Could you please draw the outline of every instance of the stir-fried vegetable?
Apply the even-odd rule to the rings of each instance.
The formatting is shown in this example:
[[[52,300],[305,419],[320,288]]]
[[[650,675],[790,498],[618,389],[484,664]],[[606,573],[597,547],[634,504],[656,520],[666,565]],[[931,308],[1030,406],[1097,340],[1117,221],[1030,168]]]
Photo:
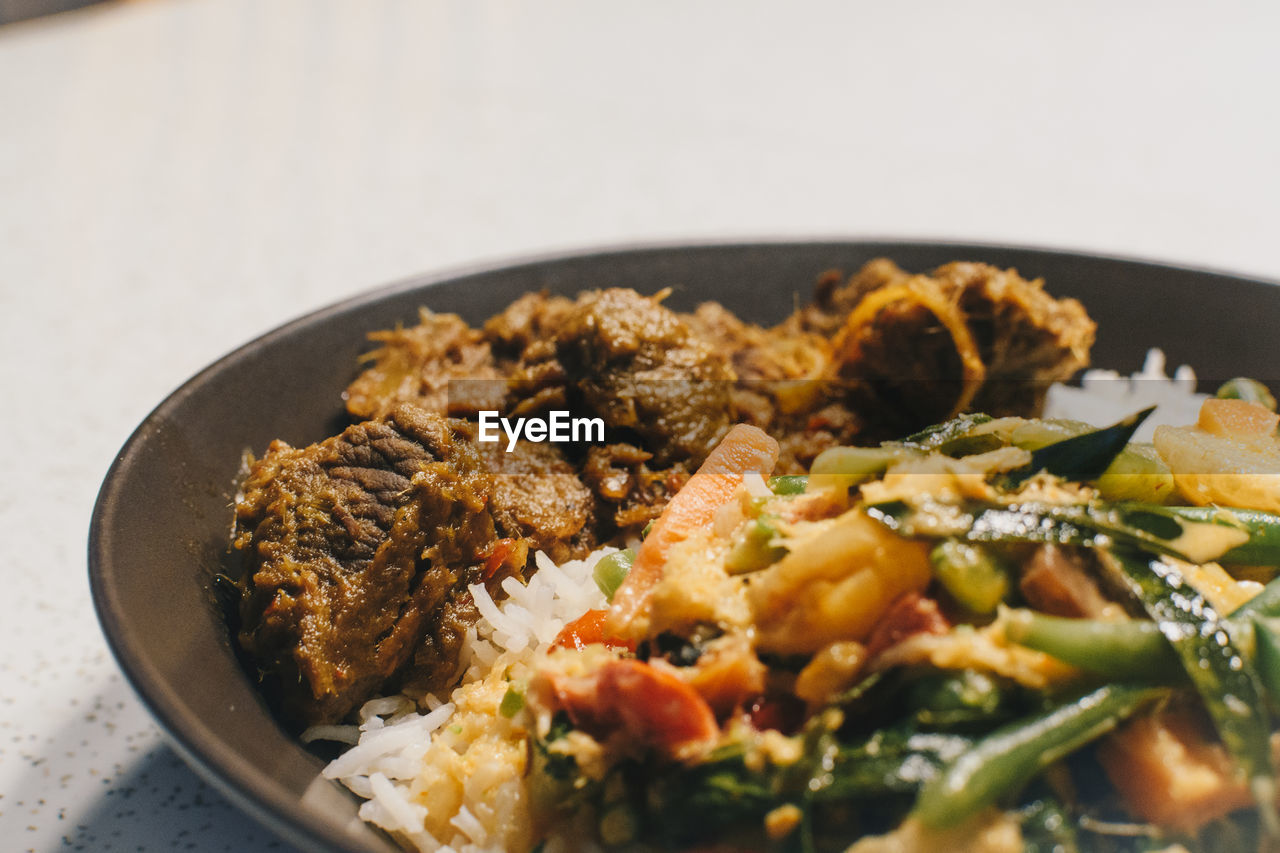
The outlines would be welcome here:
[[[1280,517],[1267,513],[1243,513],[1233,519],[1231,511],[1096,502],[1088,504],[1052,504],[1036,501],[1002,504],[974,501],[956,505],[925,502],[916,507],[901,501],[868,506],[868,514],[902,535],[917,536],[940,532],[974,543],[1026,542],[1077,546],[1091,548],[1117,543],[1194,562],[1212,561],[1280,564],[1280,537],[1275,526]]]
[[[964,415],[878,448],[828,448],[804,475],[773,477],[767,494],[737,492],[733,464],[726,468],[733,490],[695,474],[693,496],[663,514],[627,575],[625,551],[597,564],[597,584],[628,607],[672,564],[653,601],[687,605],[689,614],[636,636],[639,661],[611,660],[593,671],[584,690],[566,689],[560,706],[607,747],[625,740],[624,756],[593,784],[601,837],[611,843],[694,844],[750,824],[787,850],[843,849],[851,837],[900,832],[907,848],[955,838],[994,815],[1022,836],[1025,851],[1119,848],[1121,837],[1159,845],[1230,834],[1212,821],[1252,800],[1260,833],[1280,840],[1271,745],[1273,718],[1280,708],[1280,514],[1252,508],[1176,505],[1180,481],[1153,446],[1129,443],[1149,409],[1099,430],[1074,422]],[[1116,743],[1157,767],[1163,750],[1200,749],[1178,767],[1198,768],[1217,788],[1200,800],[1184,792],[1165,799],[1144,824],[1116,802],[1099,812],[1083,800],[1090,778],[1113,773]],[[1259,390],[1241,382],[1203,410],[1199,429],[1274,431],[1274,416],[1245,401]],[[1160,740],[1162,714],[1190,709],[1205,729],[1176,743]],[[1163,790],[1170,775],[1155,773],[1136,783],[1110,775],[1119,791]],[[763,474],[771,452],[747,441]],[[658,695],[662,713],[637,707]]]
[[[612,603],[612,618],[618,634],[624,634],[633,623],[641,622],[653,587],[661,577],[667,554],[674,545],[687,537],[691,531],[710,523],[716,511],[734,495],[747,472],[754,472],[762,476],[771,474],[780,452],[777,442],[757,427],[739,424],[721,441],[685,485],[670,501],[641,545],[625,581],[616,591]]]
[[[1006,637],[1013,642],[1044,652],[1074,666],[1108,679],[1120,681],[1150,680],[1160,683],[1172,683],[1184,675],[1180,660],[1154,622],[1145,620],[1100,620],[1058,617],[1027,609],[1005,612],[1003,620]]]
[[[1015,486],[1038,473],[1043,472],[1076,480],[1091,480],[1099,477],[1125,448],[1133,434],[1155,408],[1151,407],[1124,419],[1111,427],[1084,433],[1033,450],[1031,461],[1024,468],[1010,474],[1010,483]]]
[[[1104,563],[1123,579],[1178,655],[1227,748],[1247,778],[1265,818],[1274,831],[1280,832],[1280,822],[1275,813],[1276,791],[1268,741],[1270,726],[1265,713],[1261,681],[1231,633],[1230,627],[1198,592],[1191,588],[1175,567],[1159,559],[1118,549],[1104,554]]]
[[[956,601],[973,613],[983,615],[993,613],[1009,591],[1009,570],[995,554],[981,546],[953,539],[944,539],[932,549],[930,556],[936,579]]]
[[[1023,785],[1038,772],[1064,756],[1111,730],[1121,721],[1167,693],[1163,689],[1143,687],[1106,686],[1044,713],[1002,728],[976,744],[953,761],[922,789],[913,813],[928,826],[943,827],[959,823],[1008,792]]]

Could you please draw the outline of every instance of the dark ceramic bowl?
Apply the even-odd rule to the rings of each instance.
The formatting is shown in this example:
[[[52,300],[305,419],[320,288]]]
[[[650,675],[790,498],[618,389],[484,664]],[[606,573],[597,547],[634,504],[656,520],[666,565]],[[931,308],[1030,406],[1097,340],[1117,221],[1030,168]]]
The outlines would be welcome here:
[[[108,640],[127,677],[185,759],[247,811],[305,849],[390,852],[396,844],[358,822],[356,798],[319,776],[324,760],[306,749],[274,719],[235,656],[212,586],[215,573],[232,570],[227,549],[234,479],[244,450],[260,452],[275,437],[299,446],[336,433],[343,426],[342,390],[355,375],[368,332],[414,321],[419,305],[481,322],[524,292],[540,289],[566,294],[603,286],[627,286],[647,293],[672,285],[671,307],[689,310],[701,300],[718,299],[749,321],[777,322],[808,296],[817,274],[835,267],[851,272],[869,259],[886,255],[908,270],[923,271],[952,260],[980,260],[1045,279],[1053,295],[1079,297],[1099,324],[1093,364],[1128,371],[1139,369],[1148,346],[1163,347],[1171,364],[1191,364],[1202,377],[1272,376],[1280,358],[1280,287],[1223,274],[1062,252],[961,244],[835,241],[621,249],[554,257],[472,272],[424,277],[376,291],[306,316],[246,345],[201,372],[159,405],[125,444],[106,477],[93,516],[89,542],[89,572],[97,611]]]

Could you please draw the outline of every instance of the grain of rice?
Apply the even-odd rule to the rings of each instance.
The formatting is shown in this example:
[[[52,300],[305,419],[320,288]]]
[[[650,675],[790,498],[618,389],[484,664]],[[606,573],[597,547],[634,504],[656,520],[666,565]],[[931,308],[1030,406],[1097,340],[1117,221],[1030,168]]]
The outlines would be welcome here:
[[[383,697],[369,701],[359,710],[359,742],[324,768],[325,777],[338,779],[364,799],[359,815],[421,850],[439,853],[479,853],[503,849],[503,838],[522,832],[516,816],[527,813],[527,791],[508,760],[483,760],[505,741],[512,723],[496,714],[483,720],[474,712],[461,714],[465,726],[449,726],[459,715],[459,705],[428,693],[415,703],[406,696]],[[534,555],[539,570],[526,585],[511,577],[501,584],[507,598],[496,603],[482,585],[469,587],[481,619],[465,632],[457,671],[462,679],[449,698],[475,702],[475,692],[500,660],[504,668],[531,662],[547,649],[564,626],[587,610],[607,605],[591,576],[596,560],[618,549],[605,548],[583,559],[557,566],[541,553]],[[461,799],[450,814],[432,815],[424,804],[439,784],[452,784]],[[349,727],[317,728],[316,737],[334,734],[349,742],[357,730]]]

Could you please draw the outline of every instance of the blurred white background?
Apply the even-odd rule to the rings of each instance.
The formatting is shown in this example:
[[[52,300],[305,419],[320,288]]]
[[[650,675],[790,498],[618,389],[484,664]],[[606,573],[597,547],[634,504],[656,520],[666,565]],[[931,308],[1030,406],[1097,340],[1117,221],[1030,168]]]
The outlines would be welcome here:
[[[206,362],[295,315],[409,274],[556,250],[640,241],[869,236],[939,237],[1062,247],[1134,255],[1280,278],[1279,6],[1272,3],[904,3],[664,1],[640,3],[396,0],[150,0],[117,3],[0,27],[0,374],[7,488],[0,492],[0,837],[20,848],[254,850],[277,844],[196,780],[164,746],[107,655],[89,605],[83,553],[92,500],[115,451],[152,406]]]

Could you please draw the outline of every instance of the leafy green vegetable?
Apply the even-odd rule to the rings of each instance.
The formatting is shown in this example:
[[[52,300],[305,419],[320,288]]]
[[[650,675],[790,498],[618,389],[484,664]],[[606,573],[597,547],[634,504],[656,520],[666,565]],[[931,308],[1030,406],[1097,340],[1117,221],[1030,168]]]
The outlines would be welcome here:
[[[943,671],[922,677],[910,684],[905,696],[905,712],[917,728],[927,731],[989,730],[1010,716],[1009,697],[1005,685],[989,674],[973,670]]]
[[[1215,520],[1198,521],[1193,515],[1168,512],[1171,508],[1139,504],[1057,504],[1031,501],[1005,505],[974,501],[955,505],[926,502],[919,506],[896,501],[867,506],[868,514],[901,535],[935,538],[950,536],[971,543],[1027,542],[1078,546],[1092,548],[1100,545],[1121,544],[1198,563],[1219,559],[1235,560],[1238,553],[1255,554],[1264,549],[1260,545],[1241,552],[1242,545],[1221,537],[1200,539],[1191,534],[1197,524],[1220,524]]]
[[[993,449],[1001,443],[994,435],[976,442],[966,440],[974,429],[993,420],[991,416],[983,413],[966,413],[948,421],[930,426],[899,441],[890,444],[922,451],[938,451],[952,455],[960,452],[969,453]]]
[[[1079,847],[1075,824],[1068,813],[1058,801],[1050,796],[1036,799],[1019,809],[1019,817],[1022,833],[1023,853],[1078,853]]]
[[[1089,481],[1098,478],[1125,448],[1135,431],[1154,410],[1153,406],[1132,415],[1109,427],[1086,433],[1044,446],[1032,452],[1031,461],[1024,467],[1008,474],[1010,485],[1016,486],[1042,471],[1076,481]]]
[[[773,809],[790,803],[806,815],[805,823],[794,835],[800,849],[809,849],[815,835],[829,830],[817,816],[825,806],[838,806],[843,819],[858,818],[878,824],[887,815],[896,821],[905,813],[922,784],[933,778],[945,764],[968,749],[974,741],[961,735],[893,729],[877,731],[853,744],[840,743],[835,732],[838,713],[833,720],[820,716],[798,737],[802,757],[793,763],[777,764],[762,755],[749,756],[745,743],[732,743],[720,748],[701,764],[650,766],[644,825],[664,846],[680,846],[721,836],[726,828],[760,820]]]
[[[1114,506],[1126,523],[1155,531],[1157,526],[1165,539],[1174,539],[1191,529],[1191,525],[1208,524],[1239,530],[1248,537],[1246,541],[1225,551],[1213,559],[1224,564],[1255,565],[1280,565],[1280,516],[1260,510],[1206,506],[1155,506],[1148,504],[1119,503]],[[1172,528],[1170,524],[1177,524],[1180,529]]]

